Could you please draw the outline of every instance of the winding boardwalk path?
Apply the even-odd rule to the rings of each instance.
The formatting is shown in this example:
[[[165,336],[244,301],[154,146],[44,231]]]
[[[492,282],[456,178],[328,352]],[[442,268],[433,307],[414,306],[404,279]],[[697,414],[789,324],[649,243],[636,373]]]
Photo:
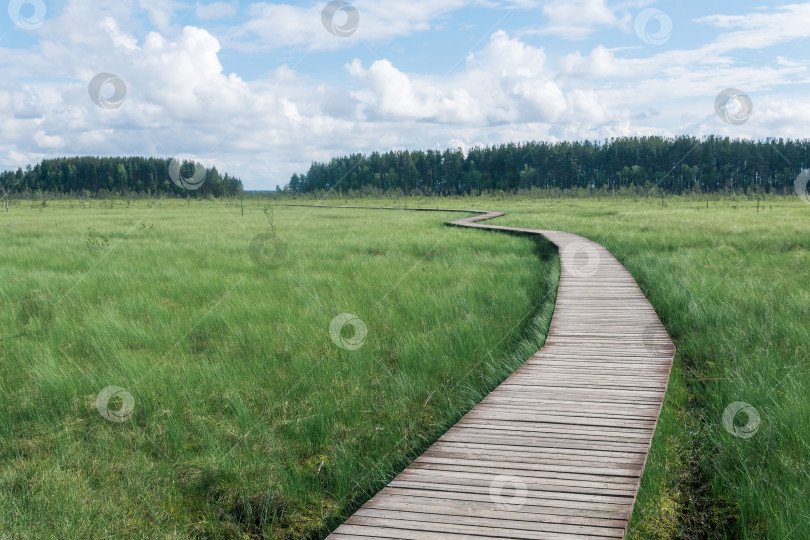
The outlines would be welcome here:
[[[451,225],[546,236],[560,249],[561,275],[554,314],[545,346],[476,406],[424,453],[328,537],[333,540],[378,538],[393,539],[470,539],[495,538],[522,539],[624,538],[657,421],[662,406],[675,349],[661,322],[630,274],[605,248],[578,235],[564,232],[497,226],[479,222],[504,215],[497,211],[451,221]],[[472,210],[441,210],[478,213]]]

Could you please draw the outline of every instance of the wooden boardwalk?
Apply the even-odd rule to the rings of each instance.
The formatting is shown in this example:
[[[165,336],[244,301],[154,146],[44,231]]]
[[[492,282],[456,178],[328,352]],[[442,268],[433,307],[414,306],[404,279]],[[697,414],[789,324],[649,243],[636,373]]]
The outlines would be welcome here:
[[[626,533],[649,448],[664,398],[675,349],[659,319],[628,271],[602,246],[572,233],[488,225],[479,222],[504,214],[491,212],[453,221],[451,225],[544,235],[560,249],[561,275],[555,309],[546,345],[459,421],[433,445],[327,538],[334,540],[378,538],[395,539],[473,539],[492,538],[525,539],[623,538]]]

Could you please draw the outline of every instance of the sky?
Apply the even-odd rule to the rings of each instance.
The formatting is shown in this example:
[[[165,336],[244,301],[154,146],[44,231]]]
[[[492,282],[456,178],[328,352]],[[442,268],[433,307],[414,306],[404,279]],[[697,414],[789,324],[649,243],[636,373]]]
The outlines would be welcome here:
[[[810,3],[568,0],[369,0],[277,3],[240,1],[192,2],[177,0],[8,0],[8,15],[0,13],[0,169],[15,169],[49,158],[74,155],[190,157],[242,178],[247,190],[276,189],[312,163],[351,153],[408,149],[467,148],[521,141],[602,140],[624,136],[716,135],[758,139],[773,137],[807,138],[810,124]]]

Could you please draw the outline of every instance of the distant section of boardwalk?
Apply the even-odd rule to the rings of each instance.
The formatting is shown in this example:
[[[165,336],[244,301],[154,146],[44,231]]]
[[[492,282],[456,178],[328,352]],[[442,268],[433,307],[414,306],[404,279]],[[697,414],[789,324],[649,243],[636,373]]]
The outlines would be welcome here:
[[[479,222],[504,215],[496,211],[454,221],[452,225],[543,235],[560,248],[561,274],[555,310],[545,346],[460,420],[432,446],[328,537],[333,540],[378,538],[393,539],[473,539],[492,538],[525,539],[624,538],[667,386],[675,349],[657,315],[627,270],[602,246],[572,233],[488,225]]]

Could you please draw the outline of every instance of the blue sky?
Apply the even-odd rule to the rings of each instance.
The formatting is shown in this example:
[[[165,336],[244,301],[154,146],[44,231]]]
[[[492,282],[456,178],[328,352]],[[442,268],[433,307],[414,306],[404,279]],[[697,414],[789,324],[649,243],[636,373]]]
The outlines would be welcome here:
[[[338,26],[358,22],[341,32],[322,18],[327,2],[187,2],[176,0],[64,0],[12,0],[0,25],[0,168],[14,168],[59,155],[191,155],[243,178],[248,189],[274,189],[314,161],[356,151],[461,147],[530,140],[593,139],[638,135],[713,134],[753,138],[807,136],[810,117],[808,58],[810,3],[711,2],[574,0],[414,0],[407,2],[360,0],[334,5],[326,20]],[[725,111],[716,112],[716,96],[727,88],[736,89]],[[88,89],[93,79],[100,80],[101,98],[91,99]]]

